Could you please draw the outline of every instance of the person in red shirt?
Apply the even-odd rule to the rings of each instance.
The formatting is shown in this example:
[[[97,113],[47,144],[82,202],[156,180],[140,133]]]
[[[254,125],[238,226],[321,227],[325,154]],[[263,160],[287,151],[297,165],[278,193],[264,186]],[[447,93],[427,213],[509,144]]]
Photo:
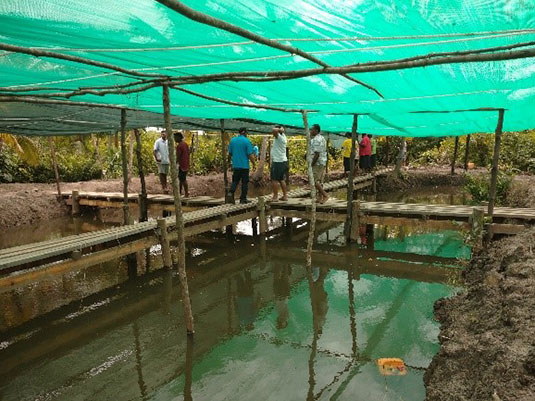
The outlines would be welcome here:
[[[184,190],[184,197],[189,197],[189,192],[187,180],[187,173],[189,169],[190,165],[190,158],[189,147],[185,141],[182,132],[178,132],[173,135],[177,144],[176,147],[176,155],[180,188],[180,192],[182,195],[182,190]]]
[[[368,134],[363,134],[362,139],[359,144],[360,165],[360,169],[366,171],[364,172],[369,172],[371,168],[371,142],[367,135]]]

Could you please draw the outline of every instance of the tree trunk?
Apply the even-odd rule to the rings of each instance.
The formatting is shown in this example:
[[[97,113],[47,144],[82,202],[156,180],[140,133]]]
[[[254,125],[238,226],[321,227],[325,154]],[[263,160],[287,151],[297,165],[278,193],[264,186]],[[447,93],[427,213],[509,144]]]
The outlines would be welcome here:
[[[62,197],[60,186],[60,182],[58,169],[56,156],[55,149],[54,140],[50,135],[48,138],[51,154],[53,165],[54,170],[57,189],[58,194],[57,197],[58,201],[61,200],[61,195]]]
[[[129,224],[130,219],[129,216],[128,186],[128,173],[127,162],[126,139],[126,110],[122,108],[121,113],[121,154],[123,181],[123,224],[125,225]]]
[[[134,145],[133,134],[131,130],[129,133],[129,149],[128,170],[128,180],[130,184],[132,177],[133,165]]]
[[[256,171],[253,175],[252,180],[256,182],[260,181],[262,179],[264,172],[264,167],[266,159],[267,145],[267,139],[268,139],[266,135],[264,135],[262,141],[259,160]]]
[[[310,186],[311,196],[311,214],[309,232],[307,244],[306,265],[309,277],[311,271],[313,242],[314,238],[316,221],[316,206],[317,202],[316,197],[316,190],[312,167],[312,159],[311,138],[308,123],[307,112],[303,109],[302,115],[307,142],[307,168]]]

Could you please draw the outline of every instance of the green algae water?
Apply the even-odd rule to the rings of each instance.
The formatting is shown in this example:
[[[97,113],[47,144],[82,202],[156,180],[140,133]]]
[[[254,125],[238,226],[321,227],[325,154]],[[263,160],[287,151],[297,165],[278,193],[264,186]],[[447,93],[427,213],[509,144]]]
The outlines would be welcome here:
[[[333,226],[319,231],[314,249],[312,269],[305,269],[304,244],[308,228],[305,223],[290,231],[284,229],[263,244],[256,238],[240,235],[231,240],[210,238],[188,245],[190,251],[187,262],[197,332],[192,340],[186,336],[178,282],[173,271],[155,270],[129,281],[119,263],[110,288],[0,333],[0,399],[5,400],[376,400],[421,400],[425,399],[424,372],[438,349],[438,325],[433,318],[433,302],[453,294],[459,289],[460,260],[469,258],[470,252],[457,232],[388,227],[363,227],[360,245],[342,246],[342,226]],[[25,288],[0,295],[2,312],[10,304],[15,310],[22,299],[37,310],[47,291],[31,297]],[[384,356],[404,359],[408,372],[405,376],[381,376],[375,360]],[[72,296],[73,287],[66,286],[67,278],[62,277],[47,283],[56,298]],[[96,280],[96,276],[77,272],[77,280]]]

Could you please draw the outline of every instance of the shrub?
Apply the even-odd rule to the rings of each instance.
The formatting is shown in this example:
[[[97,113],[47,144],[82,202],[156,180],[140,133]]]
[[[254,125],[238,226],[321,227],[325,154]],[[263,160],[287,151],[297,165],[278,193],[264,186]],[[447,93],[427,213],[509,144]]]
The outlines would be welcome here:
[[[490,174],[483,174],[475,175],[465,174],[465,182],[464,189],[471,195],[473,204],[479,204],[484,201],[489,201],[490,185]],[[513,181],[513,174],[509,171],[500,171],[497,176],[496,197],[496,205],[502,205],[506,203],[507,196]]]

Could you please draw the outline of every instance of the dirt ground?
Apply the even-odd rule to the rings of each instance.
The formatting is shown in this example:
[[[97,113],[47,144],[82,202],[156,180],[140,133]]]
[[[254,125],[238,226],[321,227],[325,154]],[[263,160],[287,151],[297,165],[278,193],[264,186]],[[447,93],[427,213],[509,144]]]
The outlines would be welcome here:
[[[488,249],[474,257],[469,268],[464,272],[466,291],[455,297],[438,301],[435,305],[435,315],[441,324],[440,339],[441,347],[426,373],[427,400],[535,400],[535,253],[535,228],[518,235],[493,242]]]

